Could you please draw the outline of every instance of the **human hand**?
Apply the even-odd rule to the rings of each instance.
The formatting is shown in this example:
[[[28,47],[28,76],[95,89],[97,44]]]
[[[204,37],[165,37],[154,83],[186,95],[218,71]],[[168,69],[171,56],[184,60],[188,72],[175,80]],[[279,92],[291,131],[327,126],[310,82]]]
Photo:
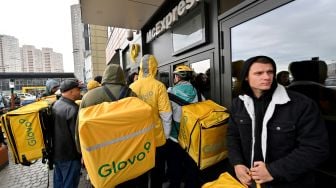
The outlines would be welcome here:
[[[246,186],[251,185],[252,178],[251,178],[250,174],[250,170],[244,165],[235,165],[234,168],[236,175],[240,182]]]
[[[255,180],[256,183],[260,184],[272,181],[274,179],[269,172],[266,167],[265,163],[261,161],[256,161],[255,163],[254,161],[254,166],[255,167],[251,168],[251,176],[253,180]]]

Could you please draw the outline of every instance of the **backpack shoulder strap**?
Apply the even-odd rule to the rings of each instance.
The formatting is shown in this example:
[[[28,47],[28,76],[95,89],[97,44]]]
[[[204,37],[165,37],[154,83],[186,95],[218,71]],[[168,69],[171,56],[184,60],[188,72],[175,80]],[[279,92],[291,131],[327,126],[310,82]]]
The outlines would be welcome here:
[[[110,90],[107,88],[108,87],[104,85],[103,88],[106,93],[110,98],[112,101],[116,101],[117,100]]]
[[[190,103],[173,94],[172,93],[168,93],[168,96],[170,100],[176,103],[181,106],[187,105],[191,104]]]
[[[122,86],[118,100],[119,99],[121,99],[129,96],[132,90],[126,85],[124,86]]]

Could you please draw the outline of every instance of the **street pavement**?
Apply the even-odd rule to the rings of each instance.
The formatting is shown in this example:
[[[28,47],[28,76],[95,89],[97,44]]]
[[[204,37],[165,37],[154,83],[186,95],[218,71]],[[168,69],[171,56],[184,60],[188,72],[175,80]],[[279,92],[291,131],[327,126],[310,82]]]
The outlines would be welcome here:
[[[47,164],[43,164],[40,160],[30,166],[24,166],[19,164],[15,164],[12,159],[12,155],[9,149],[9,164],[0,171],[0,188],[53,188],[53,170],[48,170]],[[78,188],[92,188],[88,180],[86,180],[87,173],[85,169],[82,169],[81,173],[82,172]],[[164,188],[168,187],[167,181],[163,186]]]
[[[0,188],[53,188],[53,170],[48,170],[47,164],[43,164],[40,160],[30,166],[25,166],[18,164],[14,164],[11,153],[9,149],[9,164],[0,171]],[[89,188],[90,186],[89,182],[86,179],[86,171],[82,168],[82,173],[80,181],[79,188]]]

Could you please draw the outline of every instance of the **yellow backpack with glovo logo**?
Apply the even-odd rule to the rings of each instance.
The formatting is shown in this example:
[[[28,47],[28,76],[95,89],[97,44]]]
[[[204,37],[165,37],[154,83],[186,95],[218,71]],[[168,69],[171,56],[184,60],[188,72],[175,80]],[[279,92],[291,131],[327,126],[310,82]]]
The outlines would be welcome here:
[[[85,108],[80,109],[79,114],[79,137],[83,159],[90,178],[91,183],[97,188],[113,187],[121,183],[141,175],[145,172],[154,167],[155,163],[154,123],[152,108],[146,103],[135,97],[129,97],[113,102],[106,102]]]
[[[183,149],[187,152],[196,163],[201,170],[202,170],[226,158],[228,154],[226,139],[226,135],[228,123],[229,115],[226,108],[217,104],[209,99],[205,101],[199,102],[182,106],[182,114],[180,123],[180,127],[178,139],[179,143]]]
[[[51,150],[48,146],[50,142],[45,139],[52,135],[48,135],[47,129],[53,128],[50,126],[51,110],[51,106],[56,100],[56,95],[44,98],[38,101],[24,106],[12,111],[8,112],[1,117],[2,124],[4,128],[6,134],[13,154],[13,159],[16,164],[31,165],[33,161],[38,159],[43,158],[43,163],[49,157],[48,154]]]

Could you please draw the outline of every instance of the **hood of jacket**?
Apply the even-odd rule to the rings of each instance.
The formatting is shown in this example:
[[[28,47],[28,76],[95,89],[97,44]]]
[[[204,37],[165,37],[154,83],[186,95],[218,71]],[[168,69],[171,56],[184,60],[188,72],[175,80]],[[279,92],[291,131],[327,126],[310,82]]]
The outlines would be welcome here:
[[[241,71],[240,77],[241,83],[241,89],[243,94],[246,94],[250,96],[254,96],[254,95],[251,88],[250,87],[248,81],[247,82],[245,78],[248,76],[248,73],[252,64],[257,62],[260,59],[265,59],[272,64],[274,72],[273,83],[272,83],[270,91],[274,91],[275,90],[277,86],[276,77],[276,65],[273,59],[269,57],[265,56],[256,56],[250,58],[245,61]]]
[[[94,80],[90,80],[87,84],[87,89],[90,90],[100,86],[99,82],[98,82]]]
[[[194,88],[190,82],[186,81],[180,81],[179,83],[172,88],[172,93],[190,103],[194,101],[195,97],[197,96],[197,92],[195,88]]]
[[[103,74],[102,79],[102,85],[107,84],[113,84],[124,85],[126,84],[125,79],[124,73],[120,66],[116,64],[109,64],[106,68]]]
[[[147,77],[155,78],[156,74],[157,74],[157,70],[158,64],[156,58],[152,55],[147,54],[143,56],[140,64],[140,68],[139,75],[138,79],[149,78]]]
[[[51,93],[51,90],[55,87],[59,87],[60,84],[55,80],[51,79],[48,79],[46,82],[46,91],[49,93]]]

